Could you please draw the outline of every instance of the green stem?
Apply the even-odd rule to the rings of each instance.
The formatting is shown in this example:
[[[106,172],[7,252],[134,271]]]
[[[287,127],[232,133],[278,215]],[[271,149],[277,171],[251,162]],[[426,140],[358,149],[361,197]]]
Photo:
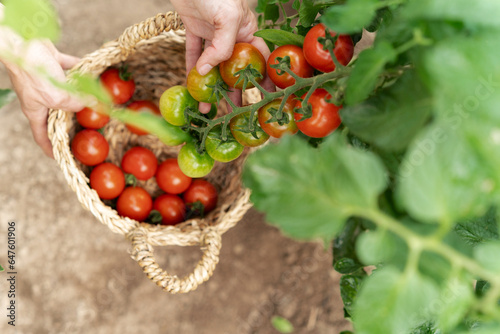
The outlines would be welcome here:
[[[492,284],[496,284],[500,285],[500,276],[496,273],[489,270],[481,266],[477,262],[445,244],[439,238],[431,238],[423,237],[409,229],[396,220],[377,210],[361,211],[357,215],[371,220],[380,226],[389,230],[396,234],[407,242],[410,247],[414,247],[434,252],[446,258],[452,263],[459,264],[468,271],[488,281]]]

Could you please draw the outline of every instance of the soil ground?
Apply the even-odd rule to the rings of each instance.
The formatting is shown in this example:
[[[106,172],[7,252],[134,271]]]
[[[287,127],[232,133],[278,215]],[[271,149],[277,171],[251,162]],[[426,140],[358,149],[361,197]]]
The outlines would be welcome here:
[[[0,274],[0,333],[107,333],[258,334],[277,333],[269,323],[273,314],[285,317],[295,325],[295,333],[334,334],[351,327],[344,319],[338,285],[339,277],[331,267],[331,254],[321,244],[296,242],[281,235],[278,230],[265,223],[265,216],[251,209],[239,224],[224,235],[220,261],[213,277],[195,291],[184,295],[171,295],[162,291],[145,276],[128,254],[129,244],[122,236],[114,234],[82,207],[64,179],[56,163],[43,155],[32,139],[28,123],[22,114],[18,102],[1,109],[0,154],[0,264],[5,265],[7,261],[7,222],[16,221],[17,248],[16,261],[17,281],[15,298],[17,315],[15,328],[7,325],[8,285],[6,271]],[[162,0],[139,1],[133,0],[80,1],[74,0],[54,0],[62,21],[63,37],[58,46],[63,52],[80,56],[95,50],[104,42],[114,39],[127,27],[157,13],[172,10],[170,3]],[[179,275],[187,274],[199,260],[200,253],[198,248],[165,247],[156,249],[157,259],[166,269]],[[5,72],[0,69],[0,87],[10,87]]]

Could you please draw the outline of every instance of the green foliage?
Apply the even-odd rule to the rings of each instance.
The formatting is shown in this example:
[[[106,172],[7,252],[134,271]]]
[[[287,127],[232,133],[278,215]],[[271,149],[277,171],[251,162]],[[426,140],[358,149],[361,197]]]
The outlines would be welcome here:
[[[328,81],[322,83],[343,107],[341,113],[344,129],[312,147],[289,137],[250,156],[244,171],[244,182],[252,191],[252,199],[257,209],[266,212],[268,220],[282,229],[284,233],[298,239],[333,240],[333,266],[342,276],[340,286],[346,316],[352,318],[356,333],[391,334],[499,333],[500,259],[499,223],[496,209],[500,199],[500,117],[497,109],[500,104],[500,39],[499,2],[492,0],[465,1],[429,0],[354,0],[325,2],[296,0],[293,4],[299,18],[298,26],[287,30],[301,33],[319,19],[334,31],[352,34],[364,28],[377,33],[374,45],[361,53],[347,68],[337,68]],[[377,269],[369,276],[364,273],[362,265],[375,265]],[[302,13],[311,8],[318,9],[319,17],[312,18]],[[330,74],[316,76],[320,80]]]
[[[355,66],[348,80],[345,95],[345,103],[348,105],[354,105],[361,102],[369,97],[379,81],[379,76],[383,71],[387,63],[394,61],[396,57],[396,53],[391,44],[384,42],[382,42],[377,44],[374,48],[370,48],[365,50],[360,54]]]
[[[376,10],[379,5],[379,0],[349,0],[343,5],[330,7],[321,18],[321,22],[325,24],[327,27],[336,32],[344,34],[349,34],[361,31],[366,26],[370,24],[376,15]]]
[[[274,44],[278,46],[286,45],[291,44],[303,47],[304,37],[284,30],[270,29],[264,29],[256,32],[254,35],[262,38],[266,41]]]
[[[402,151],[414,138],[429,118],[430,98],[429,94],[412,71],[408,71],[393,85],[383,90],[378,94],[360,103],[342,109],[341,114],[344,124],[356,135],[367,142],[387,151]],[[360,79],[365,84],[367,79]],[[413,94],[408,94],[409,90]]]
[[[27,40],[43,38],[47,38],[56,41],[60,35],[60,28],[58,23],[57,14],[48,0],[3,0],[5,7],[4,14],[4,18],[1,24],[11,28]]]
[[[365,275],[342,275],[340,282],[340,291],[342,300],[344,304],[344,311],[347,316],[350,317],[352,316],[354,301],[355,301],[363,279]]]
[[[294,328],[292,324],[286,319],[282,317],[277,316],[273,316],[271,320],[271,322],[274,328],[281,333],[292,333],[294,332]]]
[[[498,240],[499,236],[498,230],[498,226],[496,216],[496,209],[490,209],[485,216],[471,219],[465,221],[457,224],[455,227],[455,231],[458,235],[462,237],[465,242],[473,246],[480,244],[486,241]]]
[[[296,137],[285,137],[278,144],[270,145],[256,152],[248,158],[243,173],[243,183],[252,190],[251,200],[258,209],[266,212],[268,220],[279,226],[288,235],[296,238],[307,239],[319,238],[332,239],[342,228],[347,218],[358,210],[376,207],[377,197],[386,185],[384,170],[379,160],[371,153],[345,146],[343,139],[338,136],[332,136],[316,150],[311,150],[307,143]],[[304,169],[311,172],[304,173]],[[281,152],[287,152],[286,156]]]
[[[16,94],[13,90],[9,89],[0,89],[0,108],[6,105],[11,102],[16,98]]]
[[[354,322],[356,333],[361,334],[404,333],[426,321],[426,308],[439,297],[439,289],[432,281],[417,272],[403,273],[393,267],[389,266],[378,270],[365,280],[357,298],[353,313]]]

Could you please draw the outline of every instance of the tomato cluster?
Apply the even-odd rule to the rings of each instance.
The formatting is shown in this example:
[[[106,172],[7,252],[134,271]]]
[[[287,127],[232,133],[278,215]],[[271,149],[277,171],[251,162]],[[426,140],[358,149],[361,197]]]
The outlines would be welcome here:
[[[196,127],[201,128],[216,116],[217,110],[215,104],[220,97],[214,87],[222,81],[231,88],[241,89],[247,80],[242,76],[241,72],[249,68],[259,74],[255,78],[256,82],[260,82],[264,77],[266,69],[266,62],[261,53],[252,45],[248,43],[237,43],[234,48],[234,52],[229,59],[214,67],[205,75],[200,75],[195,67],[188,74],[186,87],[180,85],[169,88],[162,94],[159,104],[160,111],[165,120],[172,125],[190,128]],[[227,163],[236,159],[243,153],[245,146],[255,146],[264,143],[269,137],[258,125],[253,133],[244,133],[245,129],[248,125],[249,120],[248,115],[242,115],[229,126],[230,132],[220,125],[213,127],[204,140],[199,142],[205,144],[201,148],[193,142],[186,143],[179,152],[178,161],[181,170],[190,177],[201,177],[207,175],[212,169],[216,161]],[[209,114],[202,114],[197,107],[200,102],[205,103],[212,103],[212,108]],[[246,88],[253,87],[252,82],[247,82]],[[190,115],[186,114],[186,109],[191,111]]]
[[[329,102],[333,97],[323,88],[317,88],[310,94],[303,94],[300,99],[292,95],[285,103],[281,113],[285,115],[278,119],[272,112],[277,110],[282,101],[278,100],[273,101],[258,110],[259,121],[265,132],[274,137],[280,138],[284,133],[294,134],[299,130],[307,136],[315,138],[323,138],[337,129],[341,122],[339,111],[341,107]],[[289,70],[295,75],[301,78],[306,78],[314,76],[315,71],[326,72],[332,72],[337,67],[329,51],[318,40],[326,37],[325,25],[319,24],[310,29],[306,35],[304,41],[303,48],[296,45],[284,45],[279,47],[272,52],[267,62],[267,69],[269,77],[277,87],[284,89],[297,83],[295,78],[278,65],[283,62],[288,62]],[[354,45],[349,35],[338,35],[335,41],[333,52],[337,62],[345,67],[353,58]],[[336,37],[336,32],[329,31],[330,37]],[[309,107],[302,103],[307,98]],[[308,113],[303,112],[308,109]]]
[[[169,158],[159,164],[157,158],[153,152],[145,147],[137,146],[131,148],[123,154],[120,166],[106,161],[109,151],[109,144],[99,130],[109,122],[109,113],[102,103],[93,108],[85,108],[76,114],[77,121],[84,128],[77,132],[72,141],[71,146],[74,157],[83,164],[92,167],[89,178],[91,188],[95,190],[101,199],[109,201],[122,216],[137,220],[172,225],[179,223],[194,215],[207,213],[216,207],[218,195],[217,190],[210,182],[200,179],[193,179],[182,172],[176,158]],[[133,80],[120,77],[119,70],[113,68],[105,71],[100,78],[102,84],[110,94],[115,105],[128,103],[127,108],[132,111],[150,113],[160,115],[160,109],[153,102],[140,100],[129,102],[135,92],[135,84]],[[147,181],[154,178],[157,184],[164,193],[153,199],[145,188],[135,185],[137,181]],[[145,135],[149,133],[134,126],[127,125],[128,130],[137,135]]]

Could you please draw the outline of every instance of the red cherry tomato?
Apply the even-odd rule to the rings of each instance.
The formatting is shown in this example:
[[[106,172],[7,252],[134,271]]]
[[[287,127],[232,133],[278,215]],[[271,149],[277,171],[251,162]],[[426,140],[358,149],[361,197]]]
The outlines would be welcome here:
[[[116,206],[118,213],[122,216],[137,220],[138,221],[144,221],[149,215],[152,209],[153,203],[152,199],[148,192],[142,188],[138,187],[127,187],[118,198]]]
[[[107,157],[109,150],[109,145],[104,136],[95,130],[89,129],[84,129],[76,134],[71,145],[72,151],[75,158],[85,165],[90,166],[94,166],[103,162]]]
[[[125,187],[125,178],[123,173],[121,169],[117,166],[111,163],[102,163],[93,169],[90,175],[90,185],[92,189],[96,190],[96,191],[101,199],[107,199],[105,200],[113,199],[117,197],[121,194]]]
[[[325,37],[325,26],[322,24],[318,24],[309,30],[305,37],[303,48],[305,58],[309,64],[318,70],[324,72],[332,72],[336,68],[328,50],[323,50],[323,45],[318,42],[318,37]],[[350,36],[346,35],[339,35],[334,48],[333,52],[339,63],[345,66],[351,61],[354,51],[354,45]],[[335,32],[330,31],[331,36],[336,36]]]
[[[191,177],[186,176],[181,170],[179,166],[176,158],[170,158],[161,163],[158,167],[156,174],[156,180],[159,187],[164,191],[171,194],[178,194],[182,193],[190,186],[192,181]]]
[[[187,204],[192,204],[198,201],[202,203],[204,207],[204,213],[208,213],[216,207],[218,198],[218,194],[216,188],[209,182],[205,180],[201,179],[195,179],[187,190],[183,193],[184,202]]]
[[[312,108],[312,115],[310,118],[300,121],[303,115],[298,113],[294,113],[296,124],[299,130],[307,136],[317,138],[322,138],[333,132],[342,123],[338,112],[342,108],[330,103],[325,100],[331,99],[331,95],[324,89],[318,87],[311,95],[308,101]],[[300,108],[302,105],[301,101],[296,101],[296,108]],[[302,97],[303,100],[307,94],[304,94]]]
[[[76,117],[79,124],[85,128],[94,129],[100,129],[109,122],[110,118],[104,111],[105,106],[98,104],[95,108],[91,108],[87,107],[76,113]]]
[[[156,172],[158,164],[157,159],[154,153],[148,149],[143,147],[138,146],[130,149],[125,153],[122,159],[121,164],[123,171],[126,173],[134,175],[137,179],[142,180],[147,180],[154,176]]]
[[[135,89],[135,83],[133,79],[129,78],[130,74],[128,73],[124,73],[118,69],[114,68],[110,68],[101,74],[100,78],[101,82],[106,90],[110,95],[112,99],[115,104],[123,104],[130,100],[134,93]]]
[[[140,100],[138,101],[134,101],[130,103],[127,107],[128,109],[139,112],[149,113],[153,114],[160,115],[160,109],[153,102],[144,100]],[[125,126],[129,129],[128,130],[135,134],[140,135],[146,135],[149,133],[137,127],[128,124]]]
[[[156,198],[153,205],[153,209],[159,211],[162,217],[162,225],[174,225],[184,221],[186,214],[186,209],[184,201],[177,195],[169,194],[163,194]]]
[[[270,122],[273,117],[269,111],[272,108],[278,110],[281,103],[282,99],[277,99],[265,105],[258,110],[258,120],[261,127],[268,135],[277,138],[281,138],[285,133],[294,134],[298,132],[297,124],[296,126],[293,115],[293,111],[295,104],[295,96],[291,95],[288,99],[285,104],[283,111],[288,117],[289,122],[281,125],[276,121]]]
[[[288,73],[284,72],[280,75],[278,75],[282,72],[269,66],[279,63],[276,58],[283,58],[289,55],[290,59],[290,68],[292,72],[303,78],[312,77],[314,70],[305,59],[302,48],[295,45],[283,45],[274,50],[271,54],[267,62],[267,74],[276,86],[283,89],[292,85],[295,83],[295,79]]]
[[[243,79],[236,85],[239,75],[235,76],[235,73],[246,68],[250,63],[253,68],[261,73],[263,77],[265,76],[266,66],[265,58],[256,47],[248,43],[238,43],[234,45],[233,53],[229,59],[219,64],[219,68],[223,81],[231,87],[238,89],[243,89]],[[251,88],[255,85],[249,83],[246,88]],[[261,82],[262,78],[256,78],[257,82]]]

